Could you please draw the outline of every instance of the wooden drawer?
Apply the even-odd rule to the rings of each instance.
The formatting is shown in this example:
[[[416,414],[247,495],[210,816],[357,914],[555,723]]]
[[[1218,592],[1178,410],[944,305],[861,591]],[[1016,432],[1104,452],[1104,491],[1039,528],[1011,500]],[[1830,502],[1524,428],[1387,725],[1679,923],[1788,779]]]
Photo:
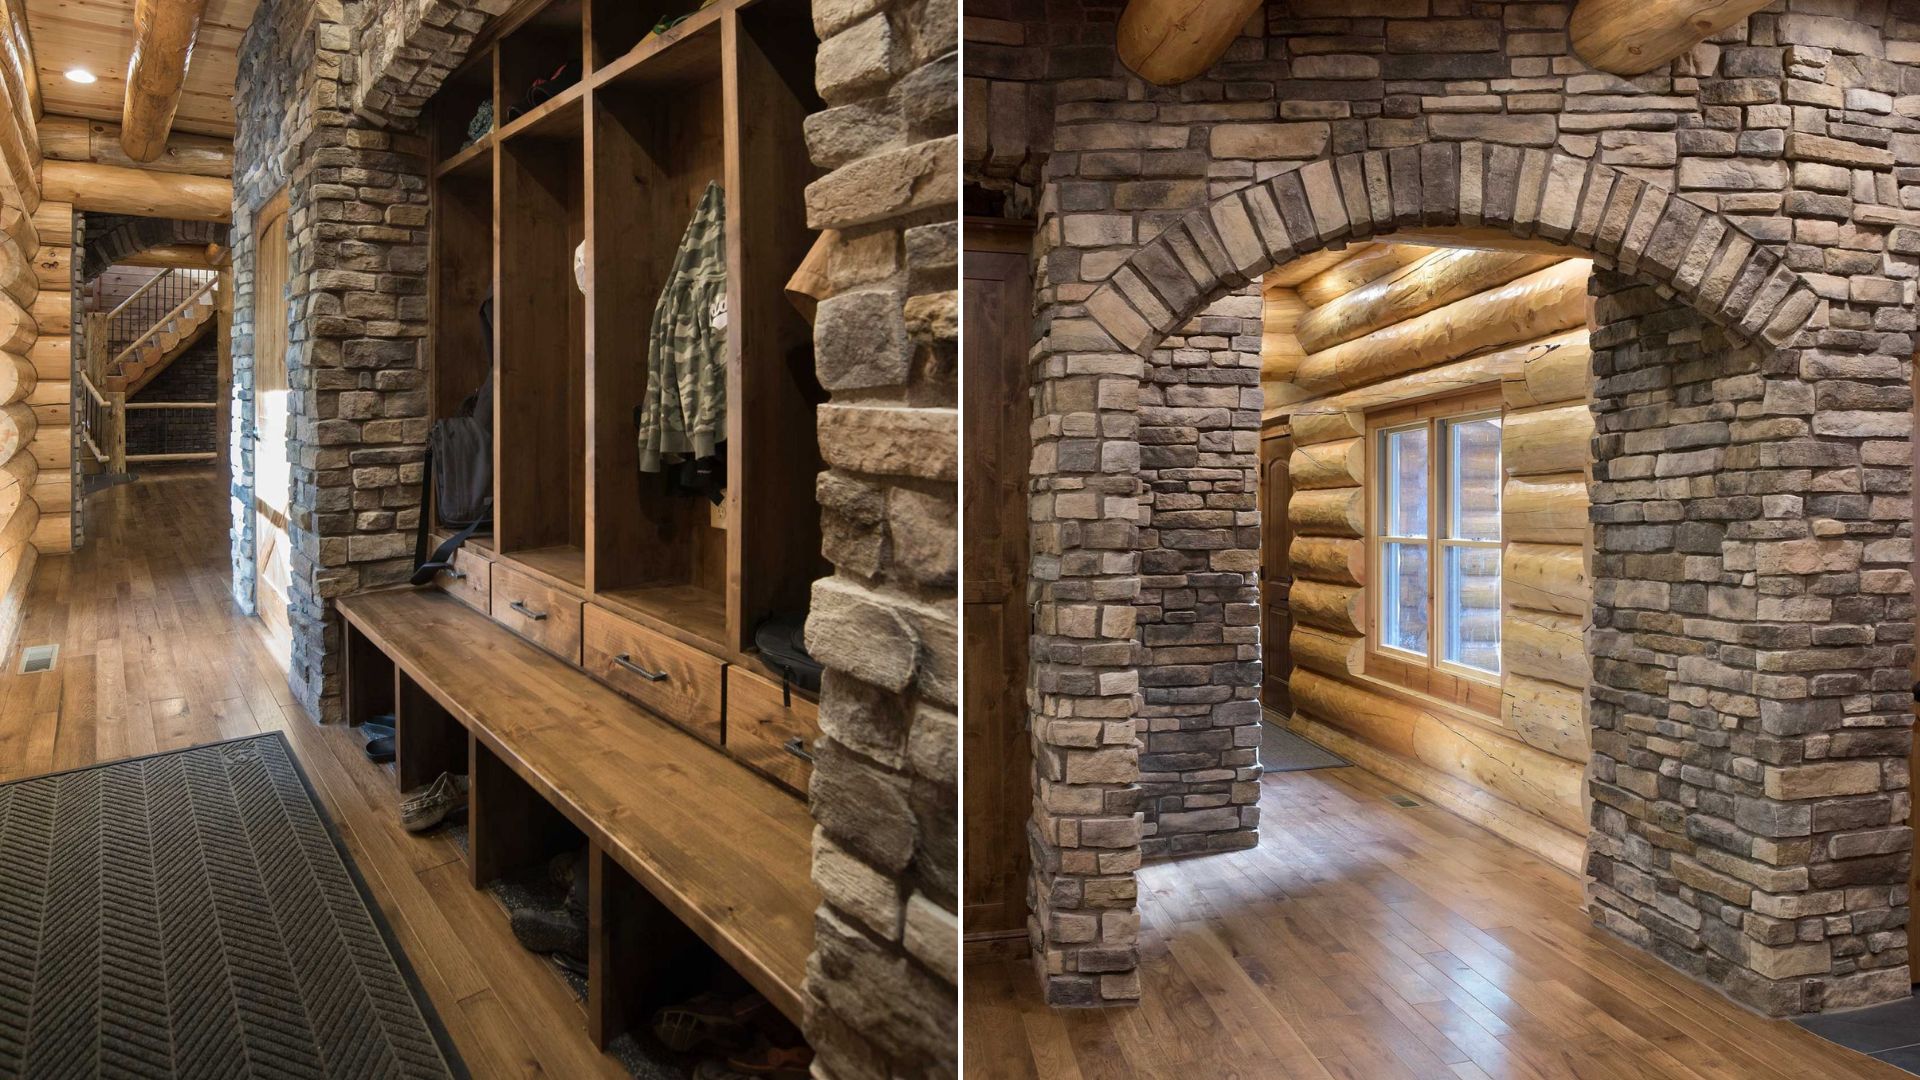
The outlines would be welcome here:
[[[656,713],[717,747],[722,744],[724,663],[717,658],[638,625],[594,605],[587,605],[584,620],[583,666],[592,675]]]
[[[737,666],[728,668],[726,748],[737,759],[804,795],[813,769],[810,761],[793,752],[796,748],[811,754],[812,744],[819,734],[817,705],[795,693],[787,705],[780,684]]]
[[[496,621],[552,653],[575,664],[581,663],[582,600],[548,586],[504,564],[495,564],[491,569],[490,613]]]
[[[439,588],[484,614],[491,613],[491,561],[463,546],[455,552],[452,559],[455,570],[438,572],[433,581]]]

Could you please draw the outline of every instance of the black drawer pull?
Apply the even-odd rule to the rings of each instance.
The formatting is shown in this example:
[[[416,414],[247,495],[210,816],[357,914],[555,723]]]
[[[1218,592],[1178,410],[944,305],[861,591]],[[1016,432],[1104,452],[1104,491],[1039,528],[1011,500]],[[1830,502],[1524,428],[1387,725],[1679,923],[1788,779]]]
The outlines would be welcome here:
[[[811,764],[815,760],[812,754],[807,750],[805,741],[800,737],[796,736],[788,740],[783,744],[783,748],[791,754]]]
[[[652,682],[659,682],[668,680],[667,672],[662,671],[658,672],[650,671],[640,666],[631,660],[629,654],[620,654],[613,657],[614,662],[619,666]]]
[[[465,580],[468,576],[466,572],[457,570],[442,571],[452,580],[457,581]]]
[[[537,612],[529,608],[521,601],[515,600],[510,603],[510,607],[515,611],[534,621],[543,621],[548,617],[546,612]]]

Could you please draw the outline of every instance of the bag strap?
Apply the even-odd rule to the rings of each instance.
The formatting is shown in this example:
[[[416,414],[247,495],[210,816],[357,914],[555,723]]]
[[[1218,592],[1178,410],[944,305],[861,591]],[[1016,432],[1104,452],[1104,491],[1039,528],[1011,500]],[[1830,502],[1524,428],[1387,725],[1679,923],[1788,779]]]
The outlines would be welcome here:
[[[450,571],[458,575],[451,561],[456,550],[489,520],[485,516],[469,524],[437,547],[429,558],[427,553],[431,518],[430,508],[433,471],[433,441],[429,438],[423,462],[422,491],[415,545],[415,568],[409,583],[416,587],[430,584],[438,572]]]

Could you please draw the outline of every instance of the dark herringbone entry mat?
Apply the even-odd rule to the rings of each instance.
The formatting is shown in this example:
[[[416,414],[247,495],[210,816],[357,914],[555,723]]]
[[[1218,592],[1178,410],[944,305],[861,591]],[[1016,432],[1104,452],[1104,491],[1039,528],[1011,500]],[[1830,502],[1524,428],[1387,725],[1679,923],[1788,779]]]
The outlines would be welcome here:
[[[97,1077],[448,1077],[460,1071],[438,1028],[281,736],[272,734],[0,785],[0,1076],[54,1080]]]

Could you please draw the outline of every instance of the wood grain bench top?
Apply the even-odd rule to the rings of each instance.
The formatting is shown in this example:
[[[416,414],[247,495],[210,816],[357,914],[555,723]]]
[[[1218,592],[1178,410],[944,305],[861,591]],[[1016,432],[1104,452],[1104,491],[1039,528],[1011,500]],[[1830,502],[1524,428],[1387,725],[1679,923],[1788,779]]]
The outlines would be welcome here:
[[[735,761],[633,704],[582,672],[534,647],[469,607],[435,590],[394,590],[353,595],[335,601],[343,616],[414,681],[791,1018],[801,1016],[801,992],[819,897],[810,875],[812,820],[805,805]]]

